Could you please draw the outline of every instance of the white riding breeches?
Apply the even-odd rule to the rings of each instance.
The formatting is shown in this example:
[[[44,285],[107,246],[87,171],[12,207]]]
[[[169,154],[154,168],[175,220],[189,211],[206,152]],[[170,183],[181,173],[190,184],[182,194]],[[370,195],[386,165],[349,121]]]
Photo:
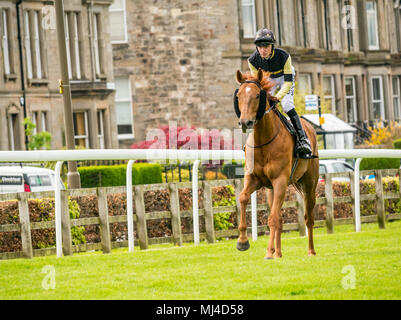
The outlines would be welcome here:
[[[287,112],[295,108],[294,101],[295,80],[295,71],[294,67],[292,67],[293,75],[293,80],[291,88],[287,94],[282,98],[281,102],[284,112],[288,113]],[[276,78],[269,78],[275,83],[274,87],[269,91],[270,95],[273,95],[277,89],[281,89],[281,88],[284,84],[284,74],[283,76]]]

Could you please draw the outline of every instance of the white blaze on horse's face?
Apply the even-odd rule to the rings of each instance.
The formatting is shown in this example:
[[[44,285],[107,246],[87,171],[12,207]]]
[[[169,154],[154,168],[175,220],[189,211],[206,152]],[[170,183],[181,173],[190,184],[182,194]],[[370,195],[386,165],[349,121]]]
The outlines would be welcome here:
[[[246,84],[242,89],[241,87],[238,94],[239,106],[241,111],[241,115],[239,125],[244,132],[248,129],[253,129],[256,122],[256,116],[259,104],[259,88],[254,84]]]

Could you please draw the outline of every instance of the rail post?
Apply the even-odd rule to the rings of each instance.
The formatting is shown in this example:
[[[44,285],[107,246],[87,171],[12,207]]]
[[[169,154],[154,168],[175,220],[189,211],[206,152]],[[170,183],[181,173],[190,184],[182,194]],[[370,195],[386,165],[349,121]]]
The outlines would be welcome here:
[[[204,184],[204,199],[205,221],[205,225],[208,243],[215,243],[216,239],[215,240],[214,219],[213,209],[212,192],[212,187],[210,183],[210,182],[205,181]]]
[[[361,229],[360,208],[360,164],[362,160],[362,158],[358,158],[355,163],[354,173],[354,181],[355,209],[355,231],[360,233]]]
[[[21,232],[22,248],[25,258],[33,258],[33,253],[31,236],[30,223],[28,203],[27,196],[25,193],[18,193],[18,200],[19,216],[21,227]]]
[[[329,233],[333,233],[334,231],[334,203],[333,199],[332,178],[332,174],[326,173],[325,176],[325,188],[326,208],[326,222],[327,232]]]
[[[61,216],[62,232],[62,239],[63,253],[66,257],[73,254],[72,244],[71,227],[69,210],[68,201],[68,191],[66,190],[61,190],[60,193]]]
[[[57,161],[55,169],[55,182],[56,180],[55,187],[55,214],[56,236],[56,247],[57,257],[62,257],[63,253],[62,248],[62,224],[61,222],[62,218],[61,213],[62,209],[61,198],[60,178],[61,168],[64,161]]]
[[[198,193],[198,171],[200,160],[195,160],[193,167],[192,176],[192,186],[193,208],[193,223],[194,241],[194,245],[199,245],[200,240],[199,233],[199,214]]]
[[[135,187],[135,204],[137,219],[137,232],[139,241],[140,249],[147,249],[148,247],[148,241],[147,228],[145,208],[144,197],[144,192],[143,187],[144,186],[140,185]]]
[[[385,210],[384,193],[382,179],[382,174],[381,170],[375,170],[375,174],[376,196],[376,201],[377,219],[379,227],[379,228],[384,229],[385,227]]]
[[[127,165],[126,178],[126,190],[127,212],[127,220],[128,240],[128,244],[129,252],[133,252],[134,250],[134,241],[133,208],[133,197],[132,176],[132,169],[134,161],[135,160],[129,160],[129,161]]]
[[[100,224],[100,230],[102,249],[103,253],[110,253],[111,251],[111,243],[110,230],[108,214],[107,195],[104,187],[102,188],[97,188],[98,204]]]
[[[170,201],[170,208],[172,216],[172,229],[173,241],[175,246],[181,246],[182,244],[181,220],[180,215],[180,205],[179,200],[178,185],[175,183],[169,183]]]

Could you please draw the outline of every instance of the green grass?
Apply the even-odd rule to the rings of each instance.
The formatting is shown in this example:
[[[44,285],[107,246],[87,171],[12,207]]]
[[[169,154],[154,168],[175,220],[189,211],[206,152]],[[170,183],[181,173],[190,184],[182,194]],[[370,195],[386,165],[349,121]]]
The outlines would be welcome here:
[[[401,221],[386,223],[386,229],[379,229],[376,223],[362,225],[362,232],[355,233],[352,226],[335,226],[335,234],[327,234],[325,229],[315,229],[315,244],[317,256],[307,257],[307,237],[299,237],[297,232],[282,234],[283,259],[263,260],[268,237],[261,237],[255,242],[251,242],[251,248],[245,252],[240,252],[235,249],[235,240],[227,240],[212,244],[201,243],[198,247],[188,243],[181,247],[173,247],[169,245],[152,246],[149,250],[142,251],[136,248],[134,253],[129,253],[126,248],[113,250],[112,254],[104,254],[100,252],[82,253],[67,257],[58,258],[54,256],[0,261],[0,299],[154,299],[159,300],[180,299],[293,299],[401,299]],[[51,266],[55,272],[55,288],[46,290],[41,286],[46,274],[41,271],[46,266]],[[342,282],[351,276],[352,267],[355,272],[355,288],[344,289]]]

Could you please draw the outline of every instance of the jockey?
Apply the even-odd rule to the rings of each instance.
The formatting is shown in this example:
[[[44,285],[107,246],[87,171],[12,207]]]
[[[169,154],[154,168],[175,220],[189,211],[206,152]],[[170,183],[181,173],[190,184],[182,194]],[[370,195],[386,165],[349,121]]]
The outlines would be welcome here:
[[[296,148],[296,154],[302,156],[310,156],[312,153],[310,142],[304,131],[299,117],[295,109],[294,102],[295,74],[295,70],[291,62],[291,57],[287,52],[280,48],[275,48],[274,44],[276,41],[273,32],[268,29],[264,28],[259,30],[256,34],[254,42],[256,45],[256,51],[249,57],[248,62],[249,67],[253,75],[257,74],[259,68],[270,73],[271,80],[276,84],[270,91],[271,98],[269,99],[276,102],[281,102],[283,109],[289,117],[295,129],[297,135],[298,141]],[[273,96],[274,92],[278,88],[280,89],[277,94]]]

